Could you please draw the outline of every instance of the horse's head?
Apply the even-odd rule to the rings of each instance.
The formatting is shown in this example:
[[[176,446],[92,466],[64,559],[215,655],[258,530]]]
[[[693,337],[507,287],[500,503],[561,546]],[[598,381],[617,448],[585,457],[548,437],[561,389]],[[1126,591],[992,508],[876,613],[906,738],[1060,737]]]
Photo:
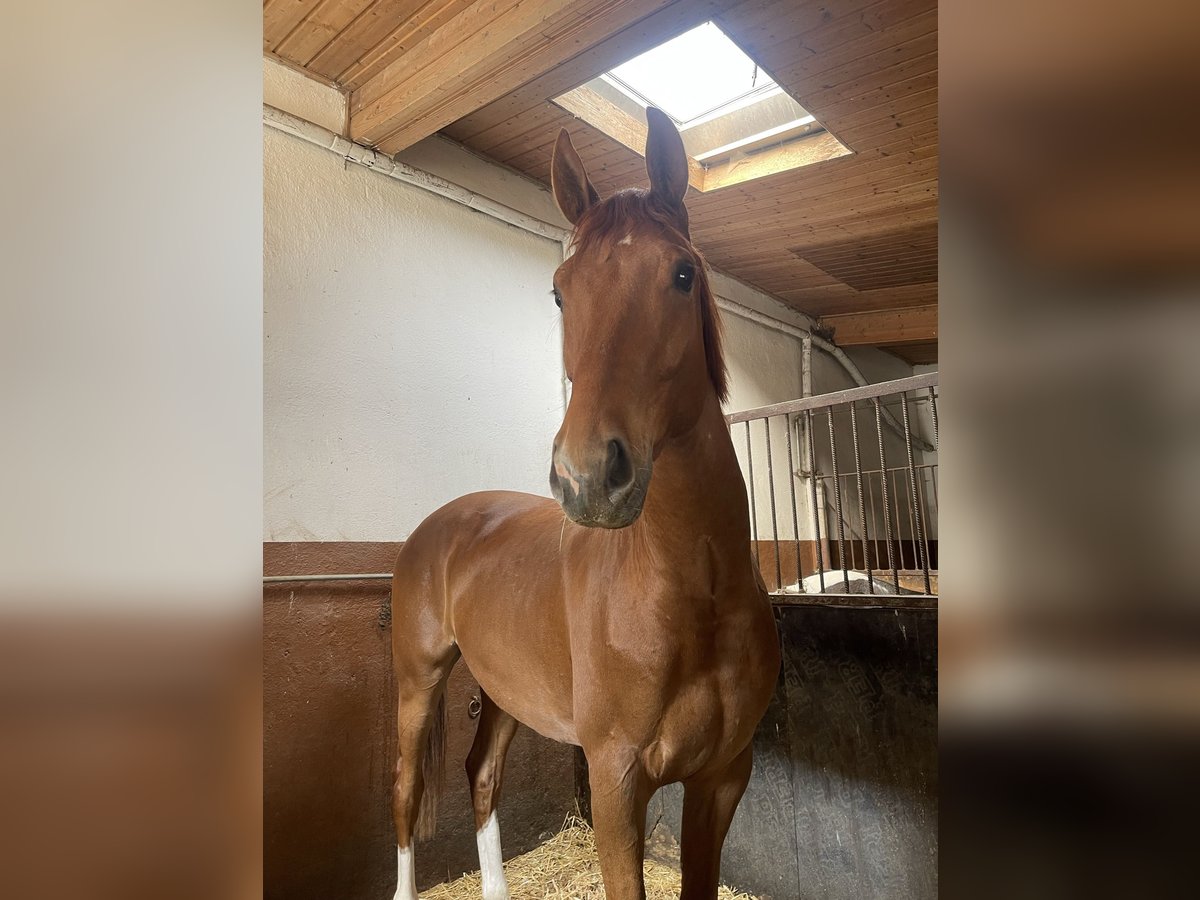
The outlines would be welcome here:
[[[559,135],[552,162],[552,187],[558,207],[575,226],[573,255],[560,266],[554,278],[554,298],[562,309],[564,369],[573,386],[569,406],[554,444],[550,478],[552,492],[570,518],[580,525],[621,528],[637,520],[649,488],[654,461],[667,441],[690,430],[710,397],[724,399],[727,384],[715,307],[699,252],[690,244],[687,212],[682,202],[688,185],[687,159],[679,133],[667,115],[649,108],[646,158],[651,190],[624,190],[602,201],[593,187],[565,129]]]

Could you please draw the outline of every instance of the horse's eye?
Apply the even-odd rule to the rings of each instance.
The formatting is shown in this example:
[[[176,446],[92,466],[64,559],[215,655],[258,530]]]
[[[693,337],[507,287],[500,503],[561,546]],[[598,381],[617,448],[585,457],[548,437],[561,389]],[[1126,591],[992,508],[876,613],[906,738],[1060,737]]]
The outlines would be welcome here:
[[[687,292],[691,290],[695,275],[695,267],[689,262],[684,262],[679,264],[676,270],[673,283],[675,287],[682,291]]]
[[[560,293],[557,288],[553,288],[552,293],[554,298],[555,304],[561,311],[562,308],[562,297]]]

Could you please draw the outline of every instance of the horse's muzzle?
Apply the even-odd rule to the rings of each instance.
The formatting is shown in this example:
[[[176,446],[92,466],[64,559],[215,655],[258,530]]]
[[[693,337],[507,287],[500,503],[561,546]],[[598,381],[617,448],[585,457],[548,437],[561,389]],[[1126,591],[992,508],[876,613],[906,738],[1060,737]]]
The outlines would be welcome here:
[[[602,457],[598,452],[590,465],[576,466],[565,452],[557,446],[554,450],[549,479],[552,493],[572,522],[588,527],[621,528],[632,524],[640,515],[649,484],[651,463],[648,458],[643,465],[633,458],[625,442],[614,437],[604,445]]]

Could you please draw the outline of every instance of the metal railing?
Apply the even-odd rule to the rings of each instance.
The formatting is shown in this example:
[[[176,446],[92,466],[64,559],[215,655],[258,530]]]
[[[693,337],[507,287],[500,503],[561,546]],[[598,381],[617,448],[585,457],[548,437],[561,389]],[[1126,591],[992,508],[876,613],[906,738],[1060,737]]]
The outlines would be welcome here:
[[[932,373],[742,411],[726,416],[747,485],[754,556],[775,600],[816,605],[901,608],[935,608],[937,599],[937,373]]]
[[[938,375],[933,373],[736,412],[726,417],[747,485],[754,553],[768,588],[777,604],[897,608],[935,608],[937,601],[938,414]],[[265,576],[264,584],[313,581],[390,580],[391,573],[359,573]]]

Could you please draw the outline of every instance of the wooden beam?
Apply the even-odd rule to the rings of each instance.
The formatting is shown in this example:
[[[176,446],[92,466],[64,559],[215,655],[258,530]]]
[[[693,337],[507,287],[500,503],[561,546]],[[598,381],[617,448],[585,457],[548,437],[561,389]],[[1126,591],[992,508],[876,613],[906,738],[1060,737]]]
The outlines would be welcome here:
[[[524,122],[530,110],[541,107],[547,99],[558,96],[590,80],[596,76],[710,19],[729,8],[739,5],[739,0],[675,0],[664,8],[605,40],[590,46],[565,63],[454,123],[447,129],[452,137],[464,142],[482,139],[486,153],[486,132]]]
[[[895,310],[887,310],[823,317],[820,321],[822,325],[833,329],[833,342],[841,347],[867,345],[880,346],[936,341],[938,336],[938,307],[933,305]]]
[[[727,162],[706,168],[703,190],[707,192],[752,180],[776,173],[844,156],[852,152],[827,131],[805,138],[790,142],[780,147],[741,157],[736,157]]]
[[[646,122],[635,118],[586,85],[554,99],[556,105],[593,126],[644,158],[648,128]],[[702,192],[705,188],[706,169],[688,155],[689,185]]]
[[[590,46],[604,40],[671,3],[666,0],[480,0],[446,22],[410,52],[401,55],[353,93],[351,103],[351,128],[354,139],[394,154],[563,63]]]

